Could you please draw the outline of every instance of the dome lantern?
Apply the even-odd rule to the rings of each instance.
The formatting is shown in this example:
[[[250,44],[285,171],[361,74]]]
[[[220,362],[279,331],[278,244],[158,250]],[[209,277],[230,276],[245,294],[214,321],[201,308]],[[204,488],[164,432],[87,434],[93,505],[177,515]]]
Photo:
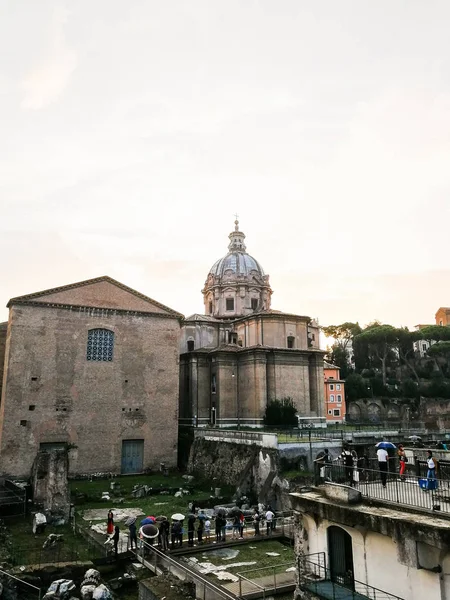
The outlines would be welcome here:
[[[269,276],[265,274],[259,262],[246,252],[245,234],[239,230],[239,222],[236,214],[235,228],[229,235],[228,253],[222,258],[215,262],[210,270],[203,290],[205,309],[206,314],[222,319],[232,319],[270,308],[270,300],[272,292],[269,282]]]

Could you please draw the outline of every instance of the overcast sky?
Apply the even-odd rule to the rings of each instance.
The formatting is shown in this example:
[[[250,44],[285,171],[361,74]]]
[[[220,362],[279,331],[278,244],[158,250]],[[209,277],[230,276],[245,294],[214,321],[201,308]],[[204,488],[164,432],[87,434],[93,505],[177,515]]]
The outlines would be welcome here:
[[[447,0],[221,0],[76,0],[2,0],[0,7],[0,151],[1,249],[0,306],[11,297],[107,274],[187,315],[203,310],[201,290],[211,264],[225,254],[236,211],[249,249],[270,275],[274,292],[272,308],[318,317],[322,324],[379,319],[397,325],[433,322],[437,307],[450,305],[449,222],[450,212],[450,4]],[[1,308],[0,318],[7,319],[7,308]]]

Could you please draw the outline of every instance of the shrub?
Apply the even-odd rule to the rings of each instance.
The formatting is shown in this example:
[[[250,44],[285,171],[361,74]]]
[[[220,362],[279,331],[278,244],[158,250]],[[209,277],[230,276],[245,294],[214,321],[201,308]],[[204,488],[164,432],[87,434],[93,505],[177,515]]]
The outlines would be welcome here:
[[[288,397],[280,400],[276,399],[269,402],[266,407],[264,418],[264,424],[266,427],[287,428],[298,426],[297,409],[292,398]]]

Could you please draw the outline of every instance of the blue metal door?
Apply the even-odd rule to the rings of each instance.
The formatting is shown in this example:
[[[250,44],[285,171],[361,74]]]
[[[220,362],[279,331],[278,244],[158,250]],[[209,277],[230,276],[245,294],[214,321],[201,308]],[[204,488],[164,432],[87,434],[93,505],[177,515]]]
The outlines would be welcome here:
[[[143,469],[143,462],[144,440],[124,440],[122,443],[122,466],[121,470],[122,474],[131,473],[140,473]]]

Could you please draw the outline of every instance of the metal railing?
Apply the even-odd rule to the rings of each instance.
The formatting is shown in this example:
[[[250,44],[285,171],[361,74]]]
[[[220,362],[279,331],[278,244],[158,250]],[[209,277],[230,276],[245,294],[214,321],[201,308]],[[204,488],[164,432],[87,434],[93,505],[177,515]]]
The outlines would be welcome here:
[[[18,597],[22,600],[41,600],[41,589],[27,582],[22,580],[15,576],[0,569],[0,583],[2,583],[4,587],[11,586],[18,593]],[[6,598],[6,592],[5,595]]]
[[[192,569],[186,565],[165,554],[150,544],[141,540],[136,555],[142,564],[151,570],[155,573],[168,572],[183,581],[190,581],[195,583],[196,587],[196,598],[204,600],[213,600],[217,599],[226,600],[236,600],[236,596],[220,586],[207,579],[200,573]]]
[[[347,485],[354,487],[365,497],[370,499],[393,503],[406,507],[429,511],[440,511],[446,514],[450,514],[450,480],[439,477],[430,477],[405,473],[401,478],[398,472],[391,470],[383,471],[375,469],[363,468],[332,464],[321,465],[317,462],[315,476],[317,485],[329,482]],[[391,461],[397,466],[399,461]]]
[[[262,512],[261,519],[256,527],[252,516],[244,516],[244,524],[241,537],[233,526],[233,516],[225,517],[226,521],[226,525],[221,528],[220,535],[216,529],[216,522],[211,519],[211,529],[208,542],[204,529],[202,535],[202,540],[201,544],[207,544],[213,542],[229,542],[240,538],[248,540],[255,536],[260,537],[269,538],[275,535],[289,538],[293,538],[294,532],[294,520],[292,511],[277,511],[269,528]],[[188,541],[187,531],[184,525],[183,544]],[[198,536],[197,531],[194,531],[194,543],[197,545]]]
[[[312,592],[320,598],[327,598],[327,600],[339,600],[344,597],[349,600],[359,600],[363,597],[369,600],[403,600],[402,598],[390,593],[354,579],[352,573],[338,574],[332,574],[327,567],[326,562],[325,553],[319,553],[313,556],[309,555],[299,559],[299,584],[301,589]]]
[[[265,592],[278,592],[287,587],[291,587],[296,581],[282,576],[286,573],[287,568],[295,567],[294,560],[286,563],[281,563],[271,566],[256,568],[237,573],[239,580],[239,589],[241,598],[243,589],[246,595],[252,591],[244,589],[250,587],[255,587],[255,591],[262,590],[265,596]],[[264,584],[260,581],[264,576]],[[255,579],[260,580],[258,584]]]

